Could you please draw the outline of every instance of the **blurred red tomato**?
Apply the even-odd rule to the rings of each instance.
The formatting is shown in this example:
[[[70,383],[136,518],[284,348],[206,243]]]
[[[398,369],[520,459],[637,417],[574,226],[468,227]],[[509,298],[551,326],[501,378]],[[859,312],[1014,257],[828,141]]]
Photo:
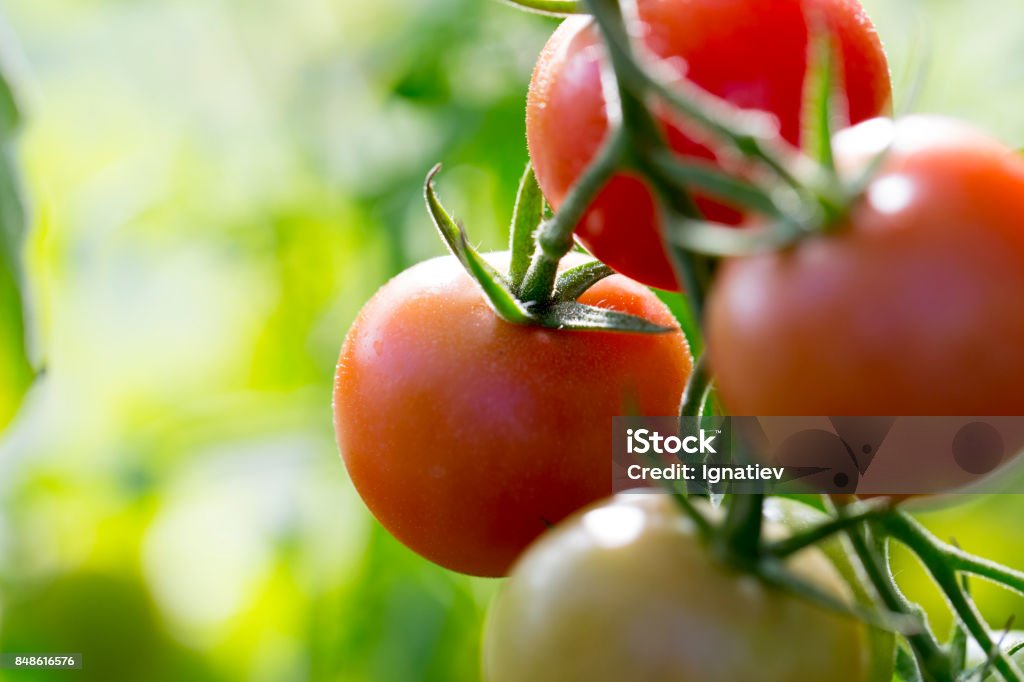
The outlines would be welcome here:
[[[669,59],[695,83],[738,106],[766,111],[777,116],[783,138],[795,144],[800,143],[802,102],[808,50],[808,22],[816,17],[827,23],[838,43],[851,122],[859,122],[888,112],[891,92],[887,61],[879,39],[862,6],[855,0],[639,0],[638,5],[645,45],[658,57]],[[596,153],[609,130],[599,74],[603,51],[597,30],[586,16],[566,19],[541,53],[532,78],[527,110],[527,133],[530,153],[539,183],[555,209]],[[625,275],[661,289],[679,289],[662,245],[653,197],[642,180],[627,174],[619,174],[604,188],[576,229],[578,237],[594,255]],[[664,124],[673,149],[686,156],[710,159],[716,155],[677,119]],[[722,204],[702,198],[698,203],[709,219],[738,224],[741,214]]]

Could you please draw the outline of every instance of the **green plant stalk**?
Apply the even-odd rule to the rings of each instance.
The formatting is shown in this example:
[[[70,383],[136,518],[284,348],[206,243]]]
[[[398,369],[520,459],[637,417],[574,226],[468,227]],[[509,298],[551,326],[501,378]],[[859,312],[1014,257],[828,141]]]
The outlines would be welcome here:
[[[659,216],[663,231],[678,218],[700,220],[702,217],[687,188],[662,169],[666,155],[671,153],[660,127],[650,113],[644,99],[646,93],[629,80],[629,75],[638,68],[632,55],[627,29],[617,0],[585,0],[600,28],[608,46],[623,126],[629,137],[631,166],[645,177],[659,198]],[[711,266],[709,260],[698,254],[672,247],[663,236],[676,276],[689,300],[695,319],[701,320]],[[750,199],[750,195],[741,191],[737,194],[728,194],[727,198],[745,206]]]
[[[550,301],[557,276],[559,262],[574,247],[573,231],[598,193],[621,166],[626,154],[626,138],[620,127],[611,132],[595,158],[571,189],[562,205],[551,219],[541,224],[537,236],[537,248],[522,285],[522,299],[528,303],[545,304]]]
[[[706,353],[698,358],[694,364],[684,390],[680,411],[680,418],[700,417],[704,403],[711,386],[711,378]]]
[[[853,513],[849,513],[800,533],[772,543],[766,547],[766,552],[771,554],[778,558],[783,559],[819,543],[837,534],[860,525],[866,521],[881,518],[891,513],[889,508],[869,507]]]
[[[714,537],[717,529],[705,515],[699,510],[694,505],[687,495],[677,492],[672,494],[673,499],[682,512],[693,521],[701,537],[706,540]]]
[[[1019,593],[1024,594],[1024,572],[1019,571],[999,564],[990,560],[975,556],[953,545],[941,541],[919,524],[916,524],[915,534],[926,536],[930,544],[938,549],[943,555],[945,560],[954,570],[978,576],[992,582]]]
[[[713,135],[729,143],[739,152],[762,162],[788,184],[801,191],[807,187],[790,170],[802,157],[799,152],[783,142],[778,134],[777,125],[771,117],[762,113],[742,110],[725,100],[710,94],[684,78],[679,78],[673,73],[667,78],[658,77],[639,65],[633,57],[628,46],[628,33],[625,29],[609,32],[608,26],[617,16],[621,25],[621,13],[615,0],[586,0],[586,4],[604,31],[608,50],[619,80],[625,89],[642,99],[650,92],[667,103],[692,122]]]
[[[755,566],[762,553],[762,536],[765,494],[760,493],[733,494],[722,530],[722,541],[728,555],[735,561],[739,561],[741,565]]]
[[[884,528],[890,535],[913,551],[931,575],[964,626],[986,654],[992,656],[992,664],[1002,677],[1009,682],[1022,682],[1024,676],[1014,663],[1001,651],[992,639],[987,626],[973,601],[966,593],[950,560],[949,546],[939,542],[918,523],[906,514],[902,513],[885,520]]]
[[[920,617],[900,593],[890,572],[869,545],[861,526],[846,531],[852,546],[861,563],[867,577],[887,610],[911,617]],[[951,661],[939,643],[922,623],[922,630],[916,633],[906,634],[905,638],[913,651],[922,674],[931,682],[954,682]]]

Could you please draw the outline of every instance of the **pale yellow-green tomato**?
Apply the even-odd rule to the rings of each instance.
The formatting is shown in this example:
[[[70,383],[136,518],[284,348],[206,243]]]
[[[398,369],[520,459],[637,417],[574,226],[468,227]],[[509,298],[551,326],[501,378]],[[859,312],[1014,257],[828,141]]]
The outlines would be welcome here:
[[[702,542],[692,522],[680,512],[669,496],[660,494],[624,494],[582,511],[545,535],[518,562],[489,614],[484,646],[484,675],[487,682],[708,682],[864,682],[867,678],[866,631],[861,623],[774,588],[717,560]],[[797,554],[789,564],[790,571],[841,599],[850,600],[847,587],[826,557],[814,548]],[[779,527],[770,527],[768,534],[781,534]]]

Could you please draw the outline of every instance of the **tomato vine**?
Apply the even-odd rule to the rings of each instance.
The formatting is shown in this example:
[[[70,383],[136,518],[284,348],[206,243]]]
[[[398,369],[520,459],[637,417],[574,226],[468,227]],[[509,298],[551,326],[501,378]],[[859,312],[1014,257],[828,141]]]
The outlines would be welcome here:
[[[624,168],[643,177],[658,197],[665,243],[695,319],[701,320],[708,283],[718,258],[785,249],[808,237],[835,229],[885,160],[888,149],[878,152],[853,181],[844,181],[837,170],[832,141],[837,116],[835,47],[827,30],[820,26],[812,48],[805,95],[806,152],[783,141],[770,116],[738,108],[703,90],[636,46],[628,29],[629,20],[618,0],[584,0],[580,3],[509,0],[526,9],[561,14],[589,13],[599,28],[608,57],[603,81],[611,128],[602,148],[574,185],[554,217],[541,223],[529,266],[520,277],[523,300],[541,304],[550,297],[559,260],[573,247],[573,230],[606,182]],[[857,615],[900,632],[913,654],[909,659],[901,648],[896,653],[898,669],[940,682],[962,679],[968,673],[962,649],[969,636],[990,656],[989,663],[1004,680],[1024,680],[1024,675],[990,633],[961,577],[966,574],[977,575],[1024,594],[1024,573],[972,555],[937,539],[907,514],[885,500],[836,505],[826,498],[830,520],[784,540],[766,540],[762,535],[764,495],[728,495],[725,521],[716,524],[704,516],[681,491],[674,491],[680,509],[697,523],[703,537],[737,565],[771,583],[834,609],[845,610],[781,569],[780,561],[837,536],[845,538],[875,596],[878,608]],[[895,540],[917,556],[945,596],[959,624],[952,642],[943,645],[929,630],[920,609],[902,596],[891,571],[887,547]],[[738,177],[706,163],[682,159],[668,147],[650,109],[655,103],[666,106],[765,172],[759,181]],[[692,201],[693,190],[703,191],[766,218],[759,228],[736,230],[704,220]],[[680,419],[699,416],[714,383],[705,358],[697,361],[684,395]],[[598,275],[608,274],[597,265],[587,267]],[[570,297],[585,285],[570,288]]]

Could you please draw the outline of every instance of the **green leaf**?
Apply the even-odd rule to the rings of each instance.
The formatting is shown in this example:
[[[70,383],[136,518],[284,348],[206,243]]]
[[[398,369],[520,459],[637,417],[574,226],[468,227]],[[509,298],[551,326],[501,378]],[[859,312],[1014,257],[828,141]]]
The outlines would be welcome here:
[[[509,269],[509,280],[513,291],[519,292],[536,248],[535,234],[544,217],[546,204],[531,165],[528,165],[521,181],[517,195],[510,233],[510,245],[511,259]]]
[[[562,302],[549,307],[540,316],[540,320],[543,325],[555,329],[585,331],[604,331],[647,334],[657,334],[677,332],[677,328],[664,327],[653,323],[643,318],[603,308],[572,302]]]
[[[438,164],[428,174],[425,184],[425,200],[435,226],[451,252],[480,286],[487,300],[498,316],[512,324],[527,324],[536,321],[523,303],[519,301],[506,281],[468,242],[464,232],[449,215],[440,202],[432,186],[432,181],[441,168]]]
[[[808,70],[805,79],[802,117],[803,135],[802,139],[805,152],[820,163],[834,177],[836,170],[832,146],[833,131],[849,124],[849,117],[845,109],[845,97],[841,89],[838,56],[833,36],[823,21],[812,29],[812,36],[809,47]]]
[[[616,273],[610,267],[599,261],[595,260],[569,269],[562,273],[556,282],[554,296],[555,301],[560,302],[576,301],[579,297],[593,286],[599,282]]]

